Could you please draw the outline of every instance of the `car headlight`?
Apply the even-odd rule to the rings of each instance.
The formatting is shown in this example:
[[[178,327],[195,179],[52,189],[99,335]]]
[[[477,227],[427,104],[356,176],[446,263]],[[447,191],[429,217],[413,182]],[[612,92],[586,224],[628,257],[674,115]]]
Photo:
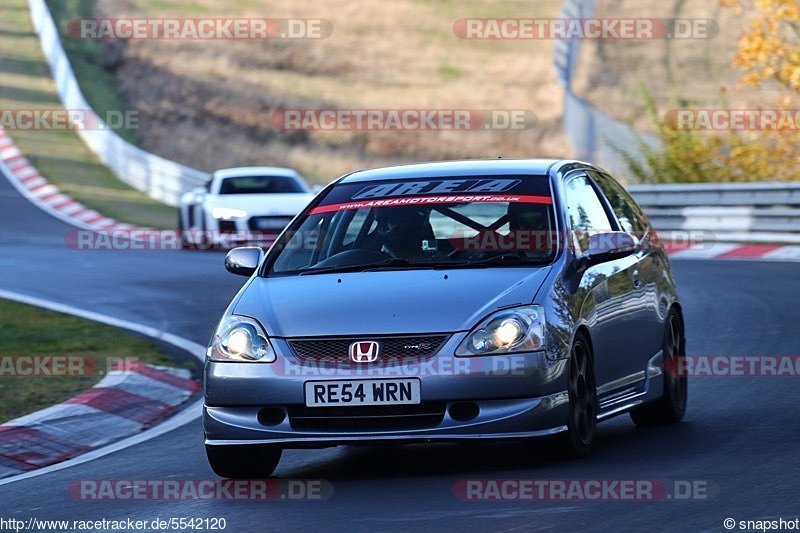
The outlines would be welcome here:
[[[215,333],[208,351],[208,359],[214,361],[246,361],[270,363],[276,361],[276,355],[262,326],[255,320],[247,317],[237,316],[228,316],[220,322]]]
[[[545,321],[542,306],[534,305],[502,310],[488,317],[475,327],[461,343],[456,351],[456,356],[471,356],[492,355],[543,350],[545,345]]]
[[[212,209],[212,217],[216,219],[222,219],[241,218],[247,216],[247,212],[243,210],[239,209],[220,207]]]

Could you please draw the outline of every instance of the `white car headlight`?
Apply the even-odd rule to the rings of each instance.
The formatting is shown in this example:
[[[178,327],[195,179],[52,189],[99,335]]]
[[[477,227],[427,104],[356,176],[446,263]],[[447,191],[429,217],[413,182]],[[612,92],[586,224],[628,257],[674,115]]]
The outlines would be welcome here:
[[[276,355],[262,326],[255,320],[240,316],[228,316],[220,322],[214,335],[211,346],[208,351],[208,359],[214,361],[246,361],[270,363],[276,361]]]
[[[455,351],[457,356],[470,356],[493,355],[544,350],[545,345],[545,322],[543,310],[539,305],[534,305],[502,310],[486,318],[472,330]]]
[[[239,209],[221,207],[217,207],[212,209],[212,217],[216,219],[222,219],[241,218],[247,216],[247,212],[243,210]]]

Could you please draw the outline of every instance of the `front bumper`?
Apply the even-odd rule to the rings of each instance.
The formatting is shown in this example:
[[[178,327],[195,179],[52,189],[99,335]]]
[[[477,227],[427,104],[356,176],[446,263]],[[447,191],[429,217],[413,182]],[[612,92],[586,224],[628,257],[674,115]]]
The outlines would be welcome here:
[[[387,441],[392,442],[422,442],[542,437],[566,431],[567,403],[567,392],[545,397],[519,400],[488,400],[476,402],[481,412],[475,419],[465,422],[455,421],[446,410],[441,423],[434,427],[415,429],[397,429],[389,431],[314,431],[293,429],[288,418],[277,426],[266,428],[258,422],[259,407],[245,407],[229,408],[204,406],[205,445],[277,444],[286,447],[318,447]]]
[[[337,367],[333,369],[304,365],[294,357],[286,342],[280,339],[271,339],[279,357],[276,363],[249,363],[207,362],[205,372],[205,402],[203,420],[207,445],[276,444],[286,447],[308,447],[380,441],[402,442],[497,439],[545,436],[565,431],[568,414],[567,359],[550,360],[542,352],[462,359],[450,355],[464,337],[464,333],[453,335],[436,356],[426,360],[380,367],[378,372],[368,366]],[[293,421],[292,411],[305,405],[304,382],[309,381],[414,377],[420,378],[421,402],[438,404],[443,412],[439,419],[422,427],[382,428],[371,429],[309,428]],[[452,406],[465,403],[477,408],[477,415],[466,420],[451,413]],[[265,423],[259,415],[264,408],[286,413],[282,420]],[[334,408],[320,407],[318,412]]]

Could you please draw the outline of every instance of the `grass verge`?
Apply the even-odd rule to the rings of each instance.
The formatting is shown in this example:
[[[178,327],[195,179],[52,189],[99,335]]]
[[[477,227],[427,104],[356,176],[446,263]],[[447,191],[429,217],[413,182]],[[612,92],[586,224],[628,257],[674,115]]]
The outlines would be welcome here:
[[[175,209],[155,201],[123,183],[92,154],[75,132],[71,130],[10,130],[10,134],[23,152],[45,177],[74,199],[105,215],[131,224],[155,227],[174,228],[176,219]],[[62,107],[36,35],[32,27],[26,0],[5,0],[0,7],[0,110],[27,109],[58,109]],[[119,109],[120,102],[110,97],[106,100],[107,109]]]
[[[0,389],[0,423],[58,403],[88,389],[101,380],[106,367],[106,358],[133,358],[146,363],[176,366],[170,356],[151,341],[116,328],[75,317],[5,300],[0,300]],[[86,370],[88,375],[19,377],[14,374],[14,357],[19,356],[48,356],[85,356],[97,361],[96,365],[89,364],[85,368],[97,368],[97,372]]]

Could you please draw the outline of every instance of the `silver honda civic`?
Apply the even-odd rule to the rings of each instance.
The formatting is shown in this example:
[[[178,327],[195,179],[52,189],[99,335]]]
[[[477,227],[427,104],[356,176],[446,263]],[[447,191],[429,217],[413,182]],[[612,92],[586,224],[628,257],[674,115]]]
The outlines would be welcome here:
[[[353,172],[328,185],[290,224],[266,254],[255,246],[230,250],[224,263],[230,272],[250,277],[223,315],[210,342],[205,369],[204,433],[208,459],[214,471],[225,478],[269,477],[277,466],[283,449],[388,442],[396,443],[544,437],[563,441],[558,448],[570,456],[586,456],[595,441],[597,422],[628,411],[636,424],[680,422],[686,409],[687,383],[681,360],[685,351],[683,315],[668,258],[646,216],[623,187],[601,169],[576,161],[532,160],[491,160],[419,164]]]

